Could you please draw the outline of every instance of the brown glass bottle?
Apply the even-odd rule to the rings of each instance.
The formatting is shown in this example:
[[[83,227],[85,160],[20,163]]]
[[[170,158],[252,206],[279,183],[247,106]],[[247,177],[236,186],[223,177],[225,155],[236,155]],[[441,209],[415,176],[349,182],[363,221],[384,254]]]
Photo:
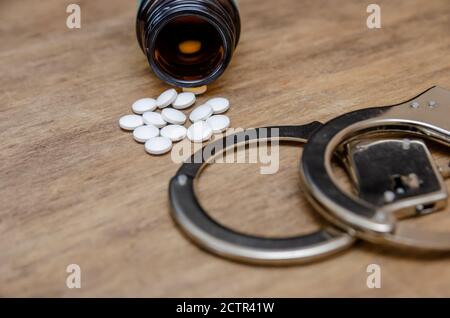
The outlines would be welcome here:
[[[240,37],[240,21],[239,12],[235,0],[142,0],[138,10],[136,28],[138,41],[149,62],[150,66],[159,78],[168,83],[180,87],[196,87],[209,84],[223,74],[230,62]]]

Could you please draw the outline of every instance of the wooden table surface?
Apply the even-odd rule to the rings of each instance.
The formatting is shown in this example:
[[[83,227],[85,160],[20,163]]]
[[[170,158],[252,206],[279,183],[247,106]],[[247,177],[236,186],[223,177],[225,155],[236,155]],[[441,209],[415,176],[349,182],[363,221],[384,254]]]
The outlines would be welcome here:
[[[69,30],[66,26],[66,1],[0,1],[0,152],[0,296],[192,296],[207,297],[262,296],[332,296],[450,296],[450,267],[447,255],[431,256],[399,251],[362,242],[334,257],[307,265],[276,268],[253,266],[231,262],[206,253],[186,239],[174,224],[169,214],[168,183],[179,166],[169,156],[153,157],[146,154],[143,147],[118,128],[118,118],[129,113],[132,102],[143,97],[154,97],[168,87],[152,75],[135,39],[135,2],[119,0],[78,1],[82,11],[82,29]],[[242,38],[231,65],[224,75],[199,99],[199,103],[212,96],[227,96],[233,105],[229,112],[233,127],[254,127],[279,124],[300,124],[315,120],[325,121],[344,112],[370,106],[394,104],[410,98],[436,84],[450,89],[450,4],[448,0],[413,0],[377,1],[382,10],[382,29],[371,30],[366,27],[366,8],[370,1],[351,0],[335,1],[295,0],[241,0]],[[297,166],[301,147],[283,145],[280,171],[273,175],[259,175],[257,164],[213,165],[204,171],[197,189],[203,204],[218,221],[246,233],[281,236],[305,233],[318,228],[313,211],[305,202],[298,184]],[[81,267],[82,289],[67,289],[66,284],[66,266],[73,263]],[[374,262],[382,268],[382,289],[368,289],[366,267]],[[449,219],[448,210],[416,221],[433,228]]]

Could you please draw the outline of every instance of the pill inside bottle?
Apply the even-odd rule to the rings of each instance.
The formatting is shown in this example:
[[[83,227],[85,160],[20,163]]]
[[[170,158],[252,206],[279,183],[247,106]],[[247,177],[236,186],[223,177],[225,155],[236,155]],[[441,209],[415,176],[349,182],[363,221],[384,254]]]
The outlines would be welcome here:
[[[179,47],[179,51],[183,54],[192,54],[197,53],[201,50],[202,44],[200,41],[194,40],[188,40],[180,43],[178,49]]]
[[[183,16],[176,18],[169,22],[160,32],[155,41],[155,59],[158,64],[165,72],[173,77],[179,78],[190,81],[203,78],[207,74],[218,67],[222,61],[225,53],[222,38],[215,27],[198,16]]]

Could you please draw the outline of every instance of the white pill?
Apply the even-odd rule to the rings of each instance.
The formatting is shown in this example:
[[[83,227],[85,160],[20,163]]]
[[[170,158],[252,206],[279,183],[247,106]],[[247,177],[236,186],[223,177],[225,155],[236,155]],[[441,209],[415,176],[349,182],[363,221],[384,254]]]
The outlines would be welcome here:
[[[204,105],[199,106],[192,111],[189,116],[190,121],[194,123],[198,121],[203,121],[210,117],[213,113],[213,110],[211,106],[207,104],[202,104]]]
[[[206,120],[206,122],[212,129],[214,133],[220,133],[226,130],[230,125],[230,120],[227,116],[223,115],[214,115]]]
[[[228,99],[220,97],[216,97],[218,98],[214,98],[207,101],[206,104],[210,105],[213,109],[213,113],[216,114],[220,114],[225,112],[229,109],[230,105]]]
[[[161,129],[161,136],[168,138],[173,142],[177,142],[180,141],[185,138],[187,133],[187,129],[183,126],[179,125],[168,125]]]
[[[175,109],[185,109],[191,106],[195,103],[196,99],[196,97],[194,93],[189,92],[179,93],[176,99],[172,104]]]
[[[162,93],[157,99],[157,107],[162,108],[164,108],[168,106],[174,102],[177,98],[178,95],[175,89],[169,89]]]
[[[158,128],[162,128],[163,127],[167,124],[165,120],[162,117],[160,113],[152,112],[147,112],[142,115],[144,123],[148,125],[152,125]]]
[[[159,136],[159,129],[152,125],[145,125],[137,128],[133,131],[133,135],[135,140],[138,142],[143,143],[152,138],[155,137]]]
[[[121,117],[119,121],[119,125],[122,129],[127,130],[133,130],[140,126],[142,126],[144,124],[142,116],[136,115],[128,115]]]
[[[132,108],[133,112],[137,114],[142,114],[146,112],[155,110],[157,108],[156,104],[156,100],[151,98],[142,98],[144,99],[140,99],[133,103]]]
[[[212,128],[204,121],[198,121],[190,126],[187,131],[187,135],[188,139],[192,141],[192,142],[199,143],[210,139],[212,135]]]
[[[163,119],[167,122],[172,124],[181,125],[185,123],[186,121],[186,115],[182,112],[178,110],[171,108],[166,108],[162,110],[161,114]]]
[[[148,153],[155,155],[159,155],[164,154],[171,150],[172,146],[172,142],[169,138],[163,137],[159,136],[161,137],[154,137],[148,140],[145,144],[145,148]]]

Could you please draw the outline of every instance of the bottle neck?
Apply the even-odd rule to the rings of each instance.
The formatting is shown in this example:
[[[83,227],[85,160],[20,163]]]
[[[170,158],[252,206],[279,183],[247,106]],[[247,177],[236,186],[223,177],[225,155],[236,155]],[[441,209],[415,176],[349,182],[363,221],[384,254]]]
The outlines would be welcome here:
[[[171,84],[183,87],[194,87],[208,84],[220,76],[228,65],[232,56],[238,40],[239,30],[237,30],[233,20],[227,11],[215,0],[167,0],[165,1],[145,1],[141,5],[138,17],[138,37],[141,47],[145,53],[151,66],[156,74],[162,79]],[[161,64],[158,58],[157,48],[158,38],[166,27],[172,21],[184,17],[194,17],[200,19],[216,30],[221,42],[223,53],[216,65],[209,70],[208,73],[201,77],[193,78],[182,76],[178,77],[173,74],[168,73]]]

